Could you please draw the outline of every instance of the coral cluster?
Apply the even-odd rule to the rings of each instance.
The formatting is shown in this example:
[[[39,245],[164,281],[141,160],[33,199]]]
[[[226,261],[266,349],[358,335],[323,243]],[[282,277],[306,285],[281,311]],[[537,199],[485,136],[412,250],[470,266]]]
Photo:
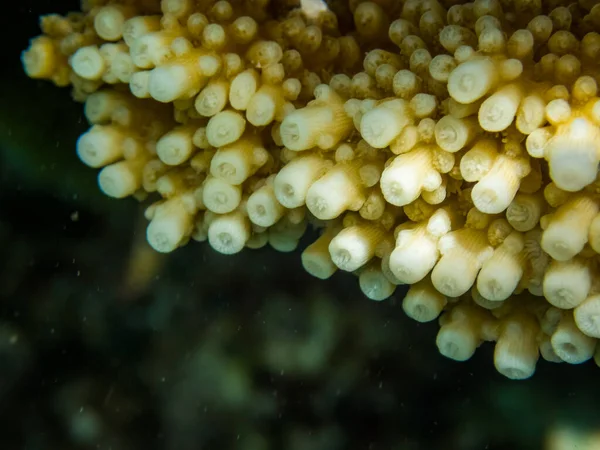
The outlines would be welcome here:
[[[483,341],[495,341],[494,366],[504,375],[518,380],[533,375],[539,355],[552,362],[580,363],[593,358],[600,332],[600,296],[598,270],[600,247],[600,193],[597,177],[600,154],[600,33],[600,6],[591,0],[573,2],[530,0],[373,0],[277,2],[266,0],[82,0],[82,12],[41,18],[42,33],[22,55],[27,75],[72,87],[74,99],[84,102],[90,128],[77,142],[77,154],[86,165],[97,169],[101,191],[112,197],[149,198],[147,240],[158,252],[170,252],[192,240],[207,241],[217,251],[228,254],[269,245],[280,251],[292,251],[309,225],[323,231],[301,254],[307,272],[324,280],[338,270],[356,273],[362,291],[374,301],[390,297],[398,285],[410,284],[402,309],[421,323],[440,319],[437,347],[445,357],[466,361]]]

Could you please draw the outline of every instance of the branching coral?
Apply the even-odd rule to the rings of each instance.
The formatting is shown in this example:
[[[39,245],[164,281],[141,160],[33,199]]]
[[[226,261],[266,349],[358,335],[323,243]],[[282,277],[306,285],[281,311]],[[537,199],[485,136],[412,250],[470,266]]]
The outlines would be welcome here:
[[[80,137],[76,150],[83,163],[99,170],[99,186],[108,196],[154,199],[148,210],[148,241],[158,252],[170,252],[192,240],[207,241],[217,251],[228,254],[269,245],[282,252],[295,249],[308,224],[322,230],[322,235],[301,254],[306,271],[324,280],[339,270],[356,273],[362,291],[375,301],[388,298],[399,284],[412,284],[402,308],[417,321],[432,321],[441,315],[437,343],[442,355],[464,361],[485,341],[496,341],[495,364],[501,374],[518,379],[532,376],[539,355],[552,362],[581,363],[593,357],[599,336],[598,266],[600,247],[600,201],[597,176],[600,159],[600,42],[598,8],[591,2],[568,3],[515,0],[404,0],[351,1],[337,6],[338,17],[321,0],[301,0],[286,12],[274,9],[268,0],[83,0],[81,13],[41,18],[42,35],[33,39],[22,59],[27,75],[73,88],[74,99],[83,102],[91,129]],[[355,25],[346,33],[340,24],[349,20]]]

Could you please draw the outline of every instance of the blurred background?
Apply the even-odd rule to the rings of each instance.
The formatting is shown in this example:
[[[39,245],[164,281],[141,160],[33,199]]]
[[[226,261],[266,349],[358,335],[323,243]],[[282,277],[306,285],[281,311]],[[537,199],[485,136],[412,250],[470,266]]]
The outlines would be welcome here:
[[[600,370],[592,362],[578,367],[540,362],[534,378],[523,382],[509,381],[495,372],[491,345],[483,345],[470,362],[456,363],[439,356],[435,343],[437,324],[421,325],[406,318],[400,306],[402,289],[392,299],[377,303],[364,298],[353,276],[339,273],[325,283],[311,277],[300,267],[300,250],[287,254],[264,248],[229,257],[218,254],[205,245],[193,243],[169,255],[158,255],[145,245],[144,205],[134,200],[111,200],[97,189],[95,172],[81,164],[75,154],[76,137],[87,128],[80,105],[71,101],[69,90],[25,78],[18,60],[30,37],[38,35],[38,15],[79,9],[77,1],[5,0],[0,20],[3,48],[0,90],[0,449],[16,449],[170,449],[316,450],[517,449],[578,450],[600,449]]]

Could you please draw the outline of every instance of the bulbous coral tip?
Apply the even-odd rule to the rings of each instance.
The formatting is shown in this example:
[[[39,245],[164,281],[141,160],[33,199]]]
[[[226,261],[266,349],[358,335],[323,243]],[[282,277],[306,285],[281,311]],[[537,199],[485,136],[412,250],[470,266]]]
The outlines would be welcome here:
[[[106,68],[106,64],[97,46],[89,46],[78,49],[72,57],[71,60],[71,64],[75,73],[84,79],[93,80],[98,80],[104,75]]]
[[[397,243],[395,250],[391,252],[389,264],[390,269],[397,279],[403,283],[412,284],[419,282],[427,276],[438,258],[437,245],[426,238],[419,240],[415,238],[413,241],[404,246]]]
[[[588,297],[582,304],[575,308],[574,313],[574,319],[578,328],[586,335],[595,338],[600,338],[600,295],[594,294]]]
[[[103,168],[98,175],[98,184],[103,193],[114,198],[124,198],[133,194],[142,187],[142,161],[122,161]]]
[[[174,66],[160,67],[155,68],[150,71],[148,83],[148,92],[152,98],[163,103],[169,103],[179,98],[185,91],[185,82],[188,75],[184,67],[177,65]]]
[[[554,333],[551,338],[552,349],[560,359],[570,364],[580,364],[587,361],[593,357],[596,344],[596,340],[583,334],[575,325],[572,319],[563,319]]]
[[[362,291],[369,299],[376,301],[381,301],[387,299],[394,293],[395,285],[388,280],[380,269],[378,269],[374,264],[360,272],[359,277],[359,284]]]
[[[109,5],[101,8],[96,14],[94,21],[94,27],[99,37],[107,41],[117,41],[121,39],[123,35],[124,26],[125,22],[128,17],[128,11],[124,8],[117,5]]]
[[[475,102],[484,96],[492,87],[496,81],[498,75],[497,69],[491,59],[487,58],[481,58],[461,63],[450,74],[448,80],[448,92],[453,99],[460,103],[466,104]]]
[[[503,212],[505,209],[504,204],[510,201],[512,199],[506,199],[502,192],[497,191],[496,189],[477,184],[472,191],[472,198],[475,206],[481,211],[490,214],[497,214]]]
[[[507,361],[503,361],[495,364],[496,370],[501,374],[512,380],[524,380],[530,378],[534,375],[536,366],[535,365],[527,364],[521,361],[514,361],[512,365]]]
[[[522,274],[519,267],[514,264],[507,263],[500,267],[496,266],[491,266],[489,271],[484,267],[479,274],[476,285],[479,293],[487,300],[500,302],[505,300],[511,296],[521,278]]]
[[[557,186],[568,192],[578,192],[595,181],[598,173],[598,162],[588,160],[583,170],[581,164],[569,158],[555,158],[550,165],[550,176]]]
[[[246,126],[246,121],[242,115],[235,111],[227,110],[218,113],[210,119],[206,127],[206,136],[211,146],[216,147],[221,147],[232,143],[238,140],[244,133]]]
[[[56,69],[57,52],[51,39],[45,36],[41,36],[31,40],[29,48],[21,53],[21,60],[25,71],[28,76],[32,78],[50,78]]]
[[[322,196],[309,194],[307,198],[306,204],[311,213],[317,218],[322,220],[326,220],[330,219],[331,213],[331,208],[326,198]]]
[[[374,109],[365,114],[361,120],[360,131],[362,138],[370,145],[376,148],[386,148],[399,133],[390,121],[390,112],[383,109]]]
[[[236,251],[233,247],[234,239],[231,233],[225,232],[221,232],[217,233],[209,233],[209,241],[212,247],[218,251],[222,253],[233,253]]]
[[[232,163],[225,161],[221,161],[219,164],[211,165],[211,173],[215,176],[220,178],[227,179],[235,178],[237,174],[236,166]]]
[[[418,198],[420,191],[418,181],[410,174],[399,173],[397,176],[385,169],[381,178],[381,187],[384,197],[388,203],[397,206],[402,206],[407,205]]]
[[[471,262],[462,257],[454,259],[450,259],[443,256],[433,269],[431,276],[432,282],[436,290],[449,297],[457,297],[466,293],[471,287],[475,281],[472,277],[473,268]]]
[[[568,192],[577,192],[594,182],[598,174],[598,159],[584,156],[577,160],[577,152],[575,149],[571,153],[559,156],[555,156],[549,163],[549,173],[550,177],[556,184],[560,188]]]
[[[282,204],[289,203],[293,202],[297,195],[295,190],[293,186],[289,183],[283,182],[279,184],[278,189],[280,194],[278,198]]]
[[[451,326],[444,326],[439,330],[436,340],[436,344],[440,353],[447,358],[457,361],[465,361],[469,359],[474,355],[477,345],[473,338],[470,334]]]
[[[559,127],[559,134],[550,140],[545,149],[545,154],[550,170],[550,176],[557,186],[568,192],[576,192],[593,183],[598,174],[598,168],[600,161],[600,134],[599,129],[584,118],[576,118],[570,123]]]
[[[332,263],[314,258],[313,259],[312,255],[307,255],[303,253],[301,258],[303,267],[309,274],[315,277],[323,280],[329,278],[337,268],[333,264],[333,271],[332,268]]]
[[[244,247],[250,238],[250,225],[247,217],[238,210],[228,214],[218,216],[212,220],[208,228],[208,241],[213,249],[223,254],[231,255],[242,251]]]
[[[294,116],[293,113],[285,118],[281,125],[280,130],[280,134],[283,145],[292,150],[304,150],[302,143],[301,136],[301,124],[299,116]]]
[[[178,246],[178,241],[174,238],[171,224],[167,222],[151,222],[148,227],[146,233],[148,242],[152,248],[161,253],[168,253],[174,251]]]

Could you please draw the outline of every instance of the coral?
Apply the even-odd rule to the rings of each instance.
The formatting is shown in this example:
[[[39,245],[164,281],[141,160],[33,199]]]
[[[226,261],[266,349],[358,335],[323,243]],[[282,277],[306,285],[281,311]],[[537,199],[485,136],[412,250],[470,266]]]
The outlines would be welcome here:
[[[304,0],[274,8],[268,0],[83,0],[81,13],[41,18],[42,35],[32,40],[22,59],[27,75],[72,88],[74,99],[83,102],[91,127],[77,142],[77,153],[85,165],[99,169],[98,182],[103,192],[116,199],[131,196],[152,202],[146,211],[148,243],[159,252],[171,252],[192,240],[206,241],[218,252],[230,254],[267,245],[285,253],[294,250],[308,226],[322,230],[322,235],[302,252],[302,264],[311,275],[324,279],[340,270],[355,273],[366,296],[376,301],[390,297],[398,285],[411,284],[402,308],[412,318],[425,323],[441,317],[437,345],[442,354],[455,360],[467,360],[483,341],[495,341],[494,363],[499,372],[515,380],[532,376],[539,356],[551,362],[581,363],[593,358],[599,336],[598,254],[600,250],[600,201],[597,177],[600,160],[600,100],[598,93],[600,51],[599,10],[592,2],[567,3],[518,0],[428,0],[335,2],[330,10],[322,0]]]

